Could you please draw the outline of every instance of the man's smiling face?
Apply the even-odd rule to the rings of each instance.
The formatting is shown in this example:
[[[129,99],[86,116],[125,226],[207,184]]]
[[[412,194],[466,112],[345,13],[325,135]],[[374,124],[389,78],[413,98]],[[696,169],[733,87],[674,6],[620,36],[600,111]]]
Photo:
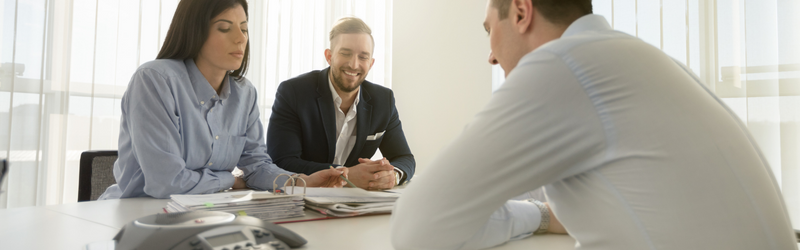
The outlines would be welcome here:
[[[365,79],[374,62],[372,56],[373,46],[371,38],[368,34],[360,33],[355,34],[341,34],[335,37],[331,44],[332,49],[326,51],[326,58],[330,66],[330,73],[332,83],[337,90],[349,93],[358,89],[358,88]]]

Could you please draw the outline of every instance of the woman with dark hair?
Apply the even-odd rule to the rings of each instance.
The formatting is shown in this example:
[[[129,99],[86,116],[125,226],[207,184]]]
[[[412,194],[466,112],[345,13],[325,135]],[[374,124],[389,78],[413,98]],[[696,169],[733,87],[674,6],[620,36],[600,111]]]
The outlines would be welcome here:
[[[260,121],[255,87],[243,76],[246,70],[249,53],[247,22],[247,2],[243,0],[181,0],[177,8],[163,46],[156,60],[142,64],[134,74],[122,99],[122,115],[119,142],[119,157],[114,166],[114,173],[117,183],[108,188],[99,199],[110,199],[149,196],[159,198],[169,198],[171,194],[206,194],[228,189],[249,188],[259,190],[271,190],[273,181],[280,174],[295,174],[278,168],[266,153],[263,127]],[[339,175],[347,173],[346,169],[330,169],[307,176],[298,174],[310,186],[342,187]],[[232,171],[237,166],[245,173],[240,177],[233,176]],[[276,183],[281,186],[289,183],[282,180]]]

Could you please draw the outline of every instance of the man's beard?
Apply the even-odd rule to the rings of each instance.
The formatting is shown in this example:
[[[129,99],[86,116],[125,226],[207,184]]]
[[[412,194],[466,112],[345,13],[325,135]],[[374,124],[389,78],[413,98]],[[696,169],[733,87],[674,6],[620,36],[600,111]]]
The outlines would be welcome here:
[[[341,76],[343,72],[339,71],[338,74],[336,72],[332,72],[333,78],[333,82],[334,86],[340,90],[346,93],[349,93],[356,90],[363,82],[366,76],[366,74],[365,74],[357,80],[356,84],[351,87],[344,86],[344,82]]]

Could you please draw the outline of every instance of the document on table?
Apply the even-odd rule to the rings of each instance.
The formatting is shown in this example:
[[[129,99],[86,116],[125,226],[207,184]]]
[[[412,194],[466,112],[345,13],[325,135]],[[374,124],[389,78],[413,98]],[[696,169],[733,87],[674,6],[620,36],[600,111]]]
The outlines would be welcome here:
[[[265,220],[271,220],[303,216],[304,201],[302,195],[277,195],[264,191],[249,191],[224,192],[211,194],[195,195],[171,195],[172,201],[168,203],[166,208],[167,212],[206,211],[217,211],[228,212],[241,215],[247,215],[259,218]]]
[[[235,192],[223,192],[210,194],[190,195],[171,195],[172,200],[186,207],[199,206],[204,206],[208,204],[222,205],[226,204],[259,203],[269,203],[269,201],[278,202],[284,202],[298,199],[301,197],[297,195],[275,195],[267,191],[239,191]],[[253,202],[255,201],[262,201],[260,202]]]
[[[305,196],[306,208],[316,211],[325,215],[337,217],[345,217],[368,214],[385,213],[390,213],[396,199],[399,198],[399,194],[379,191],[368,191],[358,188],[305,188]],[[294,194],[301,195],[302,189]]]
[[[317,204],[357,203],[393,202],[399,197],[399,194],[376,191],[368,191],[357,188],[306,188],[305,197],[306,201]]]
[[[381,214],[390,213],[395,202],[387,202],[383,203],[374,203],[352,204],[319,204],[307,203],[306,207],[310,209],[329,216],[340,217],[345,217],[369,214]]]

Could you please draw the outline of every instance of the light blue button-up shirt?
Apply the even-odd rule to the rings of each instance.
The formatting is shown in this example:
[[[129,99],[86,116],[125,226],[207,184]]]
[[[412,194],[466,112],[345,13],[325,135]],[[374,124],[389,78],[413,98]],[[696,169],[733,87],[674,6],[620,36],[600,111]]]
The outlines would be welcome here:
[[[122,113],[119,142],[119,157],[114,166],[114,173],[117,183],[108,188],[99,199],[109,199],[150,196],[158,198],[168,198],[172,194],[204,194],[217,192],[232,187],[235,179],[231,172],[236,165],[242,170],[248,187],[258,190],[271,190],[273,181],[278,174],[294,174],[279,168],[273,163],[266,150],[263,126],[259,119],[256,90],[249,81],[243,78],[238,81],[228,76],[223,83],[221,93],[217,94],[199,70],[192,59],[182,60],[164,59],[151,61],[140,66],[133,76],[123,97],[121,105]]]

